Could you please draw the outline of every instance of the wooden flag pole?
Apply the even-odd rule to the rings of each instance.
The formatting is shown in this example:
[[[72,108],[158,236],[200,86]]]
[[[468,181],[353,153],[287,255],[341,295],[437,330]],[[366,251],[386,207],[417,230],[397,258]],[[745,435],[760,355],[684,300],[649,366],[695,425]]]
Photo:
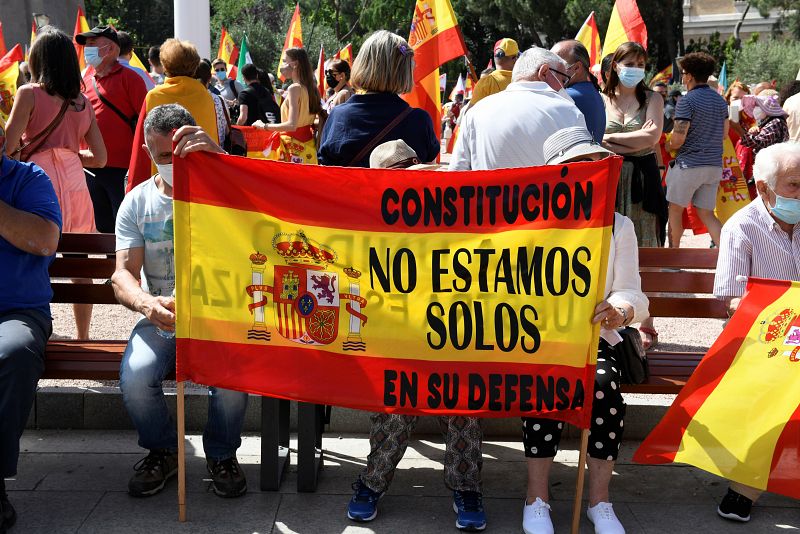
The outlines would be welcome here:
[[[185,384],[184,380],[177,383],[177,415],[178,437],[178,494],[179,522],[186,522],[186,477],[185,454],[185,392],[184,390]]]
[[[580,521],[582,506],[582,497],[584,486],[584,482],[589,433],[589,428],[581,430],[581,438],[577,476],[573,510],[573,516],[571,534],[578,534],[580,525]]]

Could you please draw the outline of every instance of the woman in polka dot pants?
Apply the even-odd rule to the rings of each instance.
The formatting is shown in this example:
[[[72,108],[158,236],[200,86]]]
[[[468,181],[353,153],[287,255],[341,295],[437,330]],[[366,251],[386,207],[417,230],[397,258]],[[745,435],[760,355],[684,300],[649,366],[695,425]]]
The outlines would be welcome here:
[[[626,217],[616,213],[606,284],[606,299],[596,306],[593,322],[601,324],[601,339],[599,343],[588,450],[589,482],[589,504],[588,515],[595,527],[596,534],[624,534],[624,529],[614,513],[609,497],[609,485],[620,446],[624,427],[625,404],[620,391],[620,373],[615,346],[622,339],[616,329],[647,317],[648,299],[642,292],[638,270],[638,249],[632,222]],[[549,514],[549,475],[562,434],[564,423],[556,420],[536,418],[523,418],[523,440],[528,471],[527,497],[523,514],[523,529],[526,534],[553,534],[553,527]]]

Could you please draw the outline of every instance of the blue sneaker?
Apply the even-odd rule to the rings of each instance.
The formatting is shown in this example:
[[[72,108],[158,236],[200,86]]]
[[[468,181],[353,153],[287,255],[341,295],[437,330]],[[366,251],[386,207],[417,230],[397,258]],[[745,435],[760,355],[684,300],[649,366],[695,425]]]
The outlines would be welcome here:
[[[453,508],[457,515],[456,526],[459,530],[470,531],[481,531],[485,529],[487,524],[486,517],[482,502],[482,493],[471,491],[454,491],[454,499]]]
[[[382,497],[383,493],[376,492],[367,487],[359,478],[352,486],[354,493],[348,505],[347,515],[349,519],[361,522],[367,522],[373,520],[377,514],[377,502]]]

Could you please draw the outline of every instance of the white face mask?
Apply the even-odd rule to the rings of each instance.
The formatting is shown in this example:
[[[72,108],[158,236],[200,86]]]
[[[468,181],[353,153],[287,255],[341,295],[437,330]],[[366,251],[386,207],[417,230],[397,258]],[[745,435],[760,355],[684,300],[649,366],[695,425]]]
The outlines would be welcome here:
[[[173,187],[173,164],[172,163],[168,164],[156,164],[157,169],[159,174],[162,179],[169,187]]]

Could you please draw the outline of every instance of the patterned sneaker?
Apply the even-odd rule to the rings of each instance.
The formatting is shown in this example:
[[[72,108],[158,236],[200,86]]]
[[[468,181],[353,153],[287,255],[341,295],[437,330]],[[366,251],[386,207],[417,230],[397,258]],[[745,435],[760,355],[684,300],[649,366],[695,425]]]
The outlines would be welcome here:
[[[587,511],[587,516],[594,525],[596,534],[625,534],[624,528],[614,513],[612,503],[600,502],[593,507],[589,507]]]
[[[134,465],[134,469],[136,472],[129,482],[129,495],[136,497],[145,497],[154,495],[163,490],[168,479],[176,475],[178,462],[177,454],[168,450],[158,449],[156,450],[151,450],[149,454]]]
[[[525,502],[523,513],[523,530],[525,534],[554,534],[554,527],[550,515],[551,508],[549,504],[543,501],[541,498],[537,497],[535,501],[529,505]]]
[[[751,510],[753,504],[752,500],[729,488],[727,493],[721,502],[717,511],[720,516],[726,519],[742,522],[749,522]]]
[[[207,467],[212,479],[212,489],[216,495],[227,498],[238,497],[247,493],[247,486],[245,476],[238,462],[237,458],[234,456],[227,459],[219,461],[207,459]]]
[[[347,517],[352,520],[362,522],[367,522],[372,520],[376,517],[378,500],[383,496],[383,492],[376,492],[372,490],[359,479],[352,485],[354,493],[348,505]]]
[[[460,491],[456,490],[454,493],[454,501],[453,506],[454,510],[457,515],[456,526],[459,530],[470,531],[481,531],[485,529],[487,524],[486,515],[482,503],[482,494],[474,491]]]
[[[4,492],[0,494],[0,534],[3,534],[15,524],[16,520],[16,513],[8,498],[7,494]]]

